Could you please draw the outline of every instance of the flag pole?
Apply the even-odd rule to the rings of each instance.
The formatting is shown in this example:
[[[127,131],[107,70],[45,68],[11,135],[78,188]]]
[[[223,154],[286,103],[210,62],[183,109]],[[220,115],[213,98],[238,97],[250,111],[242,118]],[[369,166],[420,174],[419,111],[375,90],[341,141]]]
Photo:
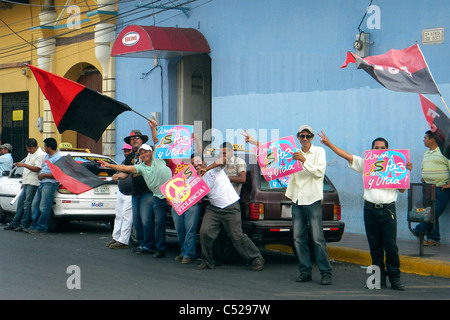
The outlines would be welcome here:
[[[150,119],[149,119],[143,115],[136,111],[132,109],[130,110],[134,112],[148,121],[150,121]]]
[[[419,50],[420,54],[421,54],[424,61],[427,67],[427,69],[438,91],[440,97],[444,104],[446,108],[450,115],[450,111],[442,96],[438,87],[431,72],[430,68],[429,68],[425,58],[417,42],[416,43],[417,47]]]
[[[444,99],[440,93],[440,97],[446,108],[449,113],[450,113],[450,111],[447,105],[444,100]]]

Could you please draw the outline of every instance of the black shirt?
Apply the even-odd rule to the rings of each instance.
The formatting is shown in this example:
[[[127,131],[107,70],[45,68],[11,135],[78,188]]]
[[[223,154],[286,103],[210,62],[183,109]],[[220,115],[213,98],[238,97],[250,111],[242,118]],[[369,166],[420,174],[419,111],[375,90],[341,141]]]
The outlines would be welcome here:
[[[148,188],[143,176],[136,174],[132,174],[132,195],[134,196],[138,196],[143,195],[149,193],[151,193],[150,189]],[[124,162],[125,165],[134,165],[140,163],[139,154],[138,154],[133,151],[133,152],[129,154],[126,158]]]

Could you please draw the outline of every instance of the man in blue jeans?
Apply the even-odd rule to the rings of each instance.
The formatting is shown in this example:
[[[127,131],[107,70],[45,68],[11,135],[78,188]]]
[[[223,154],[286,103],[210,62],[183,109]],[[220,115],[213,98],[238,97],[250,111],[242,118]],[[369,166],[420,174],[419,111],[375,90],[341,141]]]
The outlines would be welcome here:
[[[312,141],[314,137],[313,129],[308,125],[303,125],[298,129],[297,136],[302,148],[293,154],[293,159],[301,161],[303,170],[290,175],[289,183],[286,191],[286,195],[292,202],[292,207],[291,211],[292,215],[294,239],[294,245],[299,261],[299,268],[300,274],[296,281],[301,282],[312,281],[312,265],[310,256],[309,243],[308,224],[311,233],[312,241],[317,265],[320,271],[322,285],[330,285],[332,280],[332,268],[328,258],[326,243],[323,231],[322,216],[323,182],[326,165],[325,149],[312,145]]]
[[[31,223],[31,205],[39,185],[39,181],[38,176],[44,163],[44,159],[46,154],[38,145],[36,139],[30,138],[25,143],[28,154],[24,161],[16,163],[16,167],[24,167],[22,177],[22,188],[21,193],[17,201],[17,210],[13,220],[4,230],[27,231]]]
[[[328,258],[326,243],[323,231],[322,214],[323,182],[325,173],[326,163],[325,150],[320,147],[313,146],[312,141],[314,137],[313,129],[308,125],[303,125],[298,128],[297,136],[302,148],[293,154],[293,159],[297,160],[302,162],[303,170],[290,175],[289,182],[285,195],[292,201],[291,213],[292,217],[294,245],[299,262],[299,272],[300,274],[296,280],[298,282],[306,282],[312,280],[312,268],[311,257],[309,247],[309,237],[308,226],[310,228],[316,261],[320,271],[322,285],[330,285],[332,281],[332,268]],[[259,142],[245,132],[245,142],[259,146]]]
[[[44,164],[40,173],[38,176],[39,181],[39,185],[32,203],[32,222],[29,231],[30,234],[42,234],[47,232],[48,224],[50,217],[55,193],[59,187],[59,183],[53,176],[49,167],[46,162],[47,160],[53,164],[62,157],[57,150],[57,141],[53,138],[48,138],[44,140],[44,150],[47,154],[44,160]]]
[[[433,132],[429,130],[425,133],[424,140],[424,145],[429,148],[425,153],[423,157],[422,168],[422,181],[427,184],[435,185],[435,195],[436,199],[435,204],[435,224],[433,229],[433,223],[419,223],[414,230],[416,234],[427,234],[427,239],[422,243],[426,246],[439,246],[440,242],[439,217],[444,213],[448,203],[450,200],[450,160],[443,155],[434,137]]]

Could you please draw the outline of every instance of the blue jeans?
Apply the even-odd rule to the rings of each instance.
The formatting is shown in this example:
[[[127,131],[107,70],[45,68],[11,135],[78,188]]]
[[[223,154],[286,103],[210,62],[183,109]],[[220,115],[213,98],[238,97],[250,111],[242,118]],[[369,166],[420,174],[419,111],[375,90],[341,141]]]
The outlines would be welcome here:
[[[132,195],[132,204],[133,224],[135,228],[136,234],[136,238],[141,248],[151,251],[154,250],[155,244],[153,214],[153,204],[154,198],[153,193],[149,193],[137,196]]]
[[[299,272],[311,275],[312,266],[309,245],[309,239],[308,226],[309,224],[315,254],[316,262],[320,271],[321,275],[331,275],[332,269],[328,257],[327,249],[323,231],[322,216],[322,205],[320,200],[310,205],[299,205],[292,203],[291,213],[292,214],[294,245],[299,261]]]
[[[436,197],[435,204],[435,226],[433,230],[433,223],[421,223],[416,226],[415,231],[421,233],[427,233],[427,240],[433,240],[439,242],[440,240],[440,235],[438,219],[443,214],[450,199],[450,189],[444,189],[444,190],[440,187],[435,187],[435,199]]]
[[[11,225],[16,228],[20,225],[24,228],[29,228],[32,220],[31,215],[31,206],[36,192],[39,186],[25,184],[22,189],[22,193],[17,200],[17,208],[16,213],[12,222],[11,221]]]
[[[196,250],[196,238],[198,223],[200,207],[198,203],[187,210],[180,216],[172,207],[172,215],[177,233],[177,237],[181,248],[181,256],[189,258],[194,258]]]
[[[33,200],[31,208],[32,218],[32,222],[30,228],[38,230],[43,232],[47,232],[48,223],[50,218],[53,201],[55,193],[58,189],[59,183],[46,182],[42,183],[41,181],[37,190]]]
[[[165,252],[166,248],[166,220],[167,214],[171,211],[170,207],[167,203],[167,199],[159,199],[158,197],[154,197],[153,208],[153,212],[152,210],[153,215],[154,227],[154,234],[156,245],[156,249],[159,251]]]

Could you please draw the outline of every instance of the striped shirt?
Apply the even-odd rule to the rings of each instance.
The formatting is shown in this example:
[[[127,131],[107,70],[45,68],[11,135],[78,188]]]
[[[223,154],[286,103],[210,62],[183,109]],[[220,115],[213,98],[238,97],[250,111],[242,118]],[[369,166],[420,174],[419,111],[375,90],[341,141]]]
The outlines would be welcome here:
[[[443,156],[438,146],[435,150],[427,150],[424,155],[422,165],[422,177],[424,181],[429,184],[433,184],[439,187],[440,186],[444,185],[450,181],[450,160]]]

